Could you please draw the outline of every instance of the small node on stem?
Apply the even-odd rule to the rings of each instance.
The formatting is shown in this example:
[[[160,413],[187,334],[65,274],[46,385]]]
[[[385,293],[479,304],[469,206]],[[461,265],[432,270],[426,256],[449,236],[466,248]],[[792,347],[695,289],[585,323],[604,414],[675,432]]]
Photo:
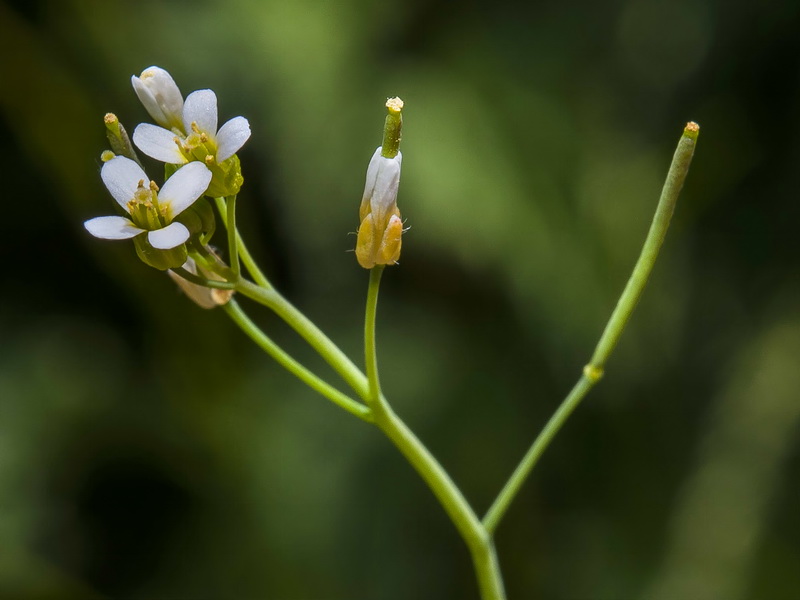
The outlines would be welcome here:
[[[584,375],[593,383],[595,383],[603,377],[604,373],[604,368],[591,364],[587,364],[583,370]]]

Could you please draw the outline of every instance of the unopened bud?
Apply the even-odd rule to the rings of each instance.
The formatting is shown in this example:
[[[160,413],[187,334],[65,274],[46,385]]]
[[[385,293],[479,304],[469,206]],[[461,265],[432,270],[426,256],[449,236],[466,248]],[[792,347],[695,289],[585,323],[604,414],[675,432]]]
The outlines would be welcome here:
[[[382,146],[374,152],[368,168],[365,188],[360,209],[361,223],[358,232],[356,247],[356,257],[362,267],[370,269],[376,265],[395,264],[399,258],[401,247],[401,237],[403,230],[401,216],[396,204],[402,161],[402,155],[399,151],[393,159],[382,156]]]
[[[231,298],[235,290],[226,290],[206,287],[190,282],[184,278],[170,270],[167,272],[170,277],[192,301],[202,308],[207,309],[211,309],[226,304]],[[189,257],[183,265],[183,268],[194,275],[198,275],[207,279],[217,281],[225,281],[222,277],[199,266],[193,258]]]
[[[111,113],[107,113],[104,117],[104,122],[106,129],[106,135],[114,155],[124,156],[133,160],[140,164],[137,154],[126,131],[115,114]],[[106,161],[111,159],[103,159]]]
[[[142,72],[140,77],[132,76],[131,81],[135,92],[145,108],[157,124],[167,129],[176,129],[184,133],[183,128],[182,116],[184,100],[177,85],[169,73],[165,70],[156,66],[152,66]]]

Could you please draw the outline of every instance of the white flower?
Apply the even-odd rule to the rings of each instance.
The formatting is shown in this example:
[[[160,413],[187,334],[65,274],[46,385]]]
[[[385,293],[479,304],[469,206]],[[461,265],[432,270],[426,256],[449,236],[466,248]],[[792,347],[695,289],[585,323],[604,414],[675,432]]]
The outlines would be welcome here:
[[[233,156],[244,144],[251,135],[248,119],[240,116],[229,120],[217,131],[218,114],[216,94],[211,90],[200,90],[192,93],[187,97],[183,107],[182,116],[183,131],[188,135],[180,137],[168,129],[145,123],[138,125],[133,136],[134,143],[148,156],[166,163],[181,164],[198,160],[210,165],[221,163]]]
[[[195,162],[181,168],[168,179],[160,190],[147,176],[137,163],[125,157],[117,156],[104,164],[101,173],[101,178],[116,201],[132,217],[110,216],[93,218],[84,223],[85,228],[95,237],[114,240],[129,239],[146,232],[149,244],[155,249],[166,250],[181,246],[190,236],[190,232],[182,223],[172,220],[179,214],[194,203],[205,191],[212,177],[210,170],[202,163]]]
[[[131,80],[134,90],[147,111],[158,124],[168,129],[175,128],[183,132],[182,116],[184,103],[182,95],[177,85],[169,73],[165,70],[155,66],[151,66],[143,71],[140,77],[132,76]]]

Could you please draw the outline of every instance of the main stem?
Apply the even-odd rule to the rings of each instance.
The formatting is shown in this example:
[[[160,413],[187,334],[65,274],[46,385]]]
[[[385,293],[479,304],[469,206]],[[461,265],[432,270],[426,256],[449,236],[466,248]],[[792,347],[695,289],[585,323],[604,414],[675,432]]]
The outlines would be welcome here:
[[[449,475],[424,445],[408,427],[394,412],[380,390],[375,339],[375,329],[378,295],[383,266],[371,269],[367,299],[365,319],[365,357],[369,394],[366,400],[373,412],[374,422],[394,444],[430,488],[454,524],[470,550],[482,600],[502,600],[506,597],[492,536],[486,530],[471,507]]]
[[[690,122],[685,128],[672,160],[652,223],[638,260],[597,345],[589,364],[585,366],[582,376],[537,437],[497,497],[482,521],[489,534],[494,531],[529,474],[556,434],[591,388],[598,382],[603,375],[605,364],[616,345],[638,302],[653,268],[670,223],[677,200],[690,166],[699,132],[699,125]]]

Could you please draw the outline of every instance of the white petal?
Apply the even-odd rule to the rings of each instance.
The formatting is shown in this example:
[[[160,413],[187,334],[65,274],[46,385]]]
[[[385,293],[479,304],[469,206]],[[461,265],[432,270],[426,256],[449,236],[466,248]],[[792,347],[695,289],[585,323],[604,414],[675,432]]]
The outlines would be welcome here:
[[[179,222],[174,222],[169,225],[161,229],[153,230],[148,233],[148,241],[153,248],[165,250],[174,248],[184,243],[190,236],[190,232],[184,225]]]
[[[144,153],[152,158],[166,163],[175,164],[182,164],[187,162],[187,160],[180,151],[178,146],[175,140],[177,136],[172,132],[161,127],[146,123],[137,125],[133,135],[133,140],[137,147]]]
[[[396,204],[401,168],[402,157],[399,152],[394,158],[389,159],[381,156],[378,162],[378,171],[371,199],[372,212],[376,215],[376,219],[381,219],[384,214],[390,210]]]
[[[249,123],[246,118],[239,116],[228,121],[222,126],[217,134],[217,141],[218,147],[216,161],[222,162],[237,152],[249,138],[251,134]]]
[[[101,172],[101,177],[108,190],[122,208],[128,211],[128,202],[132,199],[140,181],[149,182],[147,175],[135,161],[122,156],[118,156],[104,163]]]
[[[132,238],[144,231],[133,224],[129,219],[119,216],[105,216],[91,219],[85,222],[84,226],[90,234],[98,238],[113,240],[119,240]]]
[[[380,145],[374,153],[370,160],[368,167],[364,192],[362,197],[362,201],[368,201],[372,196],[377,177],[381,156],[382,147]]]
[[[217,99],[215,93],[210,89],[194,91],[186,99],[183,112],[183,124],[188,135],[192,132],[191,125],[194,121],[202,132],[215,136],[217,130]]]
[[[211,171],[201,162],[194,161],[182,167],[167,180],[158,194],[159,203],[168,204],[171,217],[175,217],[196,201],[207,189],[212,177]]]

